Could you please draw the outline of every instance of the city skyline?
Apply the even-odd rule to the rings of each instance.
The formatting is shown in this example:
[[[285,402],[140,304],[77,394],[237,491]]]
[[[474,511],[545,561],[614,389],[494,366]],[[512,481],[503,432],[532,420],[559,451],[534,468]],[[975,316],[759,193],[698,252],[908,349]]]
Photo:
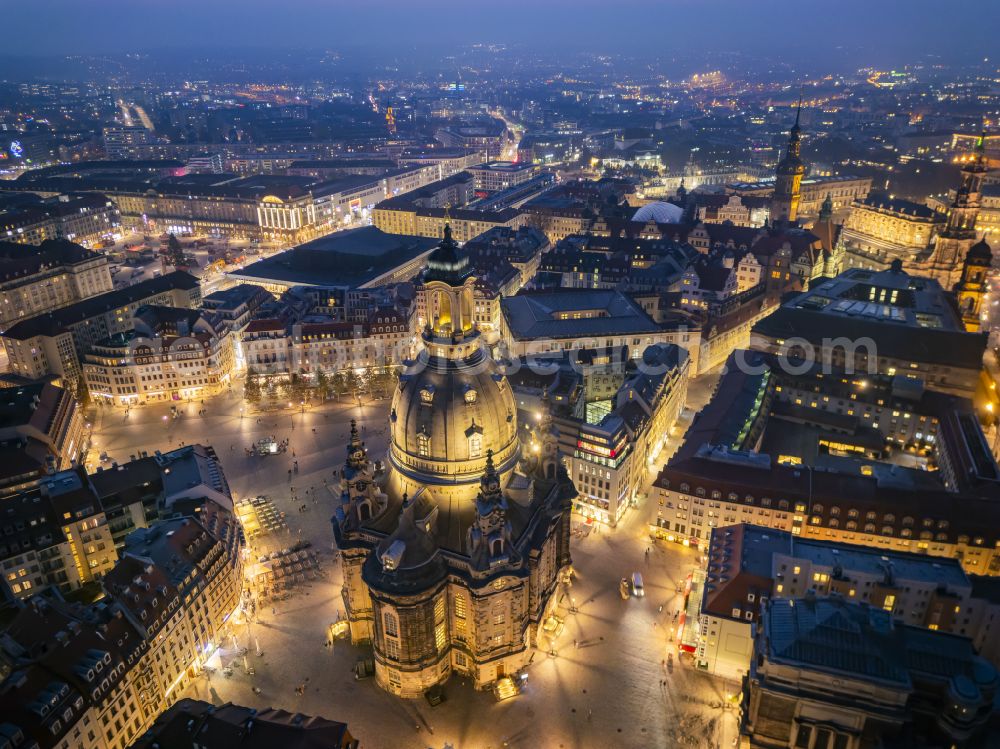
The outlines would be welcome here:
[[[651,58],[688,57],[733,52],[778,60],[808,69],[815,65],[843,69],[852,63],[901,65],[913,60],[968,64],[980,61],[992,53],[990,30],[1000,23],[1000,8],[988,0],[963,0],[947,12],[930,0],[894,0],[876,4],[847,0],[834,7],[816,0],[806,0],[795,5],[769,0],[753,3],[721,0],[708,7],[692,0],[627,0],[614,6],[615,24],[603,23],[609,7],[600,1],[531,3],[514,0],[500,14],[472,5],[442,0],[417,5],[383,0],[360,7],[340,7],[304,0],[281,4],[217,0],[207,5],[182,0],[165,6],[106,0],[84,5],[64,0],[43,0],[31,6],[15,6],[6,10],[7,27],[19,30],[7,45],[6,54],[31,57],[57,55],[231,51],[253,52],[337,49],[386,61],[412,56],[431,63],[468,44],[532,44],[560,53],[594,52]]]

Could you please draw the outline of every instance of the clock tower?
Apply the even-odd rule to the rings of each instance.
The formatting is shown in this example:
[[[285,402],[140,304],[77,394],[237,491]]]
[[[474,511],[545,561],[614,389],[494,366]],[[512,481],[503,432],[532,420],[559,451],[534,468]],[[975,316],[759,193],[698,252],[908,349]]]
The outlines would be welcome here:
[[[801,196],[801,184],[806,170],[800,156],[801,142],[801,129],[800,125],[801,99],[796,114],[795,123],[791,129],[785,157],[777,165],[775,186],[771,203],[771,224],[794,224],[797,220]]]

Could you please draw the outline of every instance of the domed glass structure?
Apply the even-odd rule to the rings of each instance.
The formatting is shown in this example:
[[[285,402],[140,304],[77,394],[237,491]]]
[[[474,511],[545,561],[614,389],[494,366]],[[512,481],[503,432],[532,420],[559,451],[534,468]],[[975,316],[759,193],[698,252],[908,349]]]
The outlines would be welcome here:
[[[683,219],[684,209],[671,203],[661,202],[652,202],[640,207],[633,216],[632,221],[645,223],[651,220],[659,224],[679,223]]]
[[[576,491],[559,458],[557,432],[545,414],[531,433],[532,450],[522,449],[515,400],[503,372],[485,351],[474,322],[474,278],[466,256],[446,228],[444,239],[429,257],[421,291],[428,313],[419,356],[405,366],[394,395],[389,418],[389,446],[384,461],[372,461],[354,429],[341,475],[341,497],[332,522],[344,572],[343,596],[353,640],[373,643],[377,683],[393,693],[413,697],[460,671],[482,687],[526,665],[539,626],[569,565],[569,513]],[[493,610],[510,612],[498,626]]]

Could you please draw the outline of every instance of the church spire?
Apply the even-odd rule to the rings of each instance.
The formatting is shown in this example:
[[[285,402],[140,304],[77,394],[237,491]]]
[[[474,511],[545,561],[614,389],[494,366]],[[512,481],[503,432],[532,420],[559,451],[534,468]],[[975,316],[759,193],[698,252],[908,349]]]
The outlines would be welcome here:
[[[481,481],[480,497],[485,501],[497,502],[502,498],[502,494],[500,486],[500,477],[496,470],[493,458],[493,449],[488,449],[486,463]]]
[[[367,463],[367,455],[364,444],[361,439],[357,427],[356,420],[352,419],[351,424],[350,438],[347,447],[347,466],[352,469],[359,470]]]
[[[806,171],[805,165],[800,158],[801,144],[801,115],[802,101],[801,96],[796,111],[795,122],[791,129],[785,155],[777,165],[775,187],[772,197],[770,218],[775,225],[796,223],[801,196],[801,183]]]
[[[788,143],[786,160],[793,157],[797,159],[800,155],[801,145],[801,127],[800,122],[802,106],[802,98],[800,96],[796,111],[796,116],[794,124],[790,130],[790,135]]]

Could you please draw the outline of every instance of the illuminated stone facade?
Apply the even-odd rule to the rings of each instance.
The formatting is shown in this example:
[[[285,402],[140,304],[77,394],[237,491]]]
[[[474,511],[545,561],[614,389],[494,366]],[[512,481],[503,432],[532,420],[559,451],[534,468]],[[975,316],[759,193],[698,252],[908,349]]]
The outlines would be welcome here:
[[[547,413],[528,436],[518,433],[517,410],[506,378],[482,348],[474,319],[472,272],[446,228],[444,241],[429,257],[429,269],[424,279],[432,317],[422,333],[423,351],[401,376],[390,412],[390,446],[385,462],[371,460],[354,428],[341,474],[342,493],[332,524],[344,571],[343,595],[353,641],[370,641],[374,647],[376,681],[386,690],[402,696],[417,696],[457,672],[469,677],[481,688],[526,666],[539,627],[570,564],[569,513],[575,490],[559,459],[558,434]]]
[[[883,270],[896,258],[908,264],[932,246],[938,232],[944,225],[944,216],[927,206],[907,201],[884,198],[868,197],[853,203],[841,235],[847,266]]]
[[[978,142],[975,158],[962,166],[962,182],[949,208],[946,225],[939,233],[932,252],[927,258],[916,266],[916,270],[939,281],[943,287],[950,288],[960,280],[965,256],[976,241],[978,218],[981,206],[983,182],[989,169],[985,154],[985,134]]]

